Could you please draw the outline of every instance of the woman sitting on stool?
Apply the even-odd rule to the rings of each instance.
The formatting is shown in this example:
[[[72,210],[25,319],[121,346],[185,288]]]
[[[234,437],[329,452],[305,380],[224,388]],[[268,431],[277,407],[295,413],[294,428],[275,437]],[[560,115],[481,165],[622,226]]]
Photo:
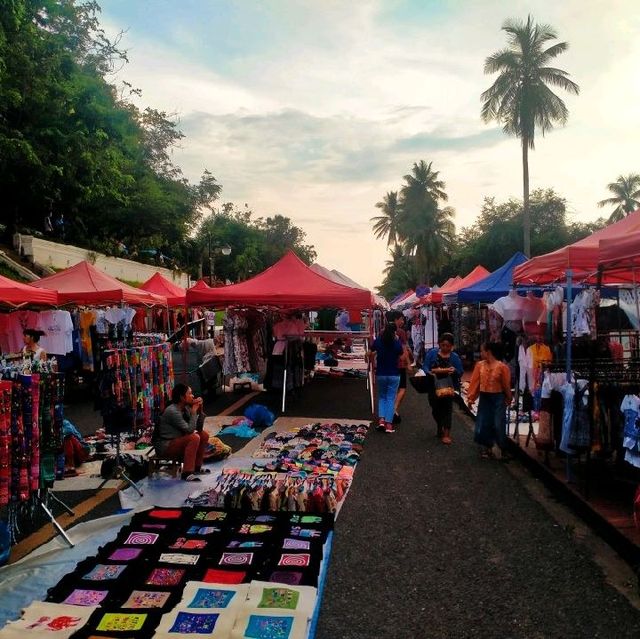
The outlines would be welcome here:
[[[194,398],[191,388],[184,383],[177,383],[174,387],[172,393],[172,402],[162,414],[153,444],[159,457],[169,459],[174,459],[183,462],[182,479],[186,481],[201,481],[197,475],[211,472],[202,468],[204,455],[209,439],[208,433],[203,430],[204,421],[203,402],[202,398]]]

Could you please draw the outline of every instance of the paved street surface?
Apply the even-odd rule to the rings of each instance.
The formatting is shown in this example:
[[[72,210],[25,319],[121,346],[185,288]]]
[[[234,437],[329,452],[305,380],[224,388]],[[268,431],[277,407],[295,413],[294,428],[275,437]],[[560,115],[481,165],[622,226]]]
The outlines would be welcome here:
[[[370,432],[352,487],[337,522],[332,555],[316,639],[414,639],[482,637],[547,638],[640,637],[640,612],[609,584],[587,548],[577,541],[533,499],[516,477],[500,461],[480,459],[472,442],[471,420],[460,412],[454,414],[453,446],[448,448],[437,442],[427,400],[409,388],[402,412],[403,421],[394,435]],[[343,416],[360,417],[366,410],[366,396],[354,392],[352,409],[343,401]]]

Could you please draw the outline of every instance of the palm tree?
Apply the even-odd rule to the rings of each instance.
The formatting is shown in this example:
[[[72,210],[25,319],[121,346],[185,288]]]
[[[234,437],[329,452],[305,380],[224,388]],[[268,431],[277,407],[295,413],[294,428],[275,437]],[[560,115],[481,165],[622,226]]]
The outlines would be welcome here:
[[[481,95],[482,104],[481,117],[486,122],[494,120],[502,124],[505,133],[520,138],[522,147],[524,207],[523,213],[524,253],[530,257],[529,175],[528,164],[528,151],[535,148],[535,133],[538,128],[543,135],[552,129],[555,123],[565,124],[569,114],[566,104],[548,87],[558,87],[576,95],[580,92],[578,85],[571,81],[566,71],[548,65],[555,58],[568,49],[568,42],[557,42],[546,48],[547,43],[558,38],[555,30],[550,25],[536,24],[529,15],[526,22],[507,20],[501,28],[509,35],[507,47],[488,56],[483,69],[486,74],[499,74],[492,86]]]
[[[439,201],[446,201],[448,197],[445,191],[445,183],[439,179],[439,172],[432,169],[432,163],[421,162],[413,164],[412,173],[404,176],[405,183],[401,189],[400,212],[398,227],[398,234],[405,246],[415,257],[416,273],[420,282],[430,283],[431,274],[440,266],[448,254],[456,230],[453,224],[454,210],[449,207],[440,210],[438,205]]]
[[[383,213],[370,219],[374,224],[373,229],[376,240],[387,236],[387,246],[393,245],[397,244],[398,236],[397,237],[399,212],[398,195],[397,191],[390,191],[385,195],[384,199],[375,205]]]
[[[619,221],[632,212],[640,208],[640,174],[630,174],[626,176],[619,176],[616,181],[607,185],[608,190],[615,195],[614,196],[598,202],[598,206],[602,207],[611,205],[616,207],[609,218],[610,223]]]

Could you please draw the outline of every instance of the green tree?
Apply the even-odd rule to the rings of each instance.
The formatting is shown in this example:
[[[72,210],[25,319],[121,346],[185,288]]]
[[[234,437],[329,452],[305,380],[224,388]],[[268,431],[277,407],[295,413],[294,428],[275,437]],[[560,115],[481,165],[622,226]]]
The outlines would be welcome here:
[[[434,170],[431,164],[422,160],[413,165],[412,172],[404,176],[404,183],[400,192],[400,211],[397,233],[405,248],[415,257],[416,271],[419,281],[429,284],[432,276],[446,261],[450,253],[455,235],[455,227],[453,223],[454,211],[451,207],[439,208],[439,202],[448,200],[445,190],[445,183],[439,179],[439,172]]]
[[[381,210],[381,215],[377,216],[371,218],[371,222],[374,222],[373,229],[376,239],[387,237],[387,246],[396,245],[398,238],[398,223],[400,214],[400,210],[397,191],[389,191],[382,200],[374,205]]]
[[[640,208],[640,174],[630,174],[626,176],[620,175],[616,181],[608,184],[607,188],[614,196],[597,202],[599,207],[610,206],[616,207],[609,217],[609,222],[616,222],[622,219],[630,213]]]
[[[529,15],[526,22],[507,20],[501,28],[507,33],[507,47],[489,56],[484,63],[485,74],[499,74],[491,88],[482,93],[482,119],[486,122],[494,120],[502,124],[505,133],[520,138],[522,150],[524,211],[523,218],[524,254],[531,256],[531,226],[530,219],[528,151],[535,149],[535,134],[538,129],[543,135],[554,127],[554,123],[566,124],[569,113],[565,103],[549,87],[558,87],[574,94],[579,94],[579,86],[570,80],[567,72],[549,65],[553,59],[568,49],[568,42],[556,42],[548,46],[550,42],[557,39],[556,31],[549,25],[536,24]]]
[[[390,257],[385,263],[384,276],[383,282],[378,288],[379,293],[387,299],[391,299],[398,294],[416,286],[417,282],[415,268],[415,260],[405,248],[400,244],[396,244],[391,248]]]

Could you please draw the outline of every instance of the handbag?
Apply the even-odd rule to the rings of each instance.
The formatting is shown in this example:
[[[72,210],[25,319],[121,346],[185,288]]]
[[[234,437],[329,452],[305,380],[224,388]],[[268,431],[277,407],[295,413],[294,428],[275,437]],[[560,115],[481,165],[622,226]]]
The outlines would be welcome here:
[[[435,394],[437,398],[453,397],[455,394],[455,390],[453,384],[453,380],[450,375],[442,378],[435,378]]]

